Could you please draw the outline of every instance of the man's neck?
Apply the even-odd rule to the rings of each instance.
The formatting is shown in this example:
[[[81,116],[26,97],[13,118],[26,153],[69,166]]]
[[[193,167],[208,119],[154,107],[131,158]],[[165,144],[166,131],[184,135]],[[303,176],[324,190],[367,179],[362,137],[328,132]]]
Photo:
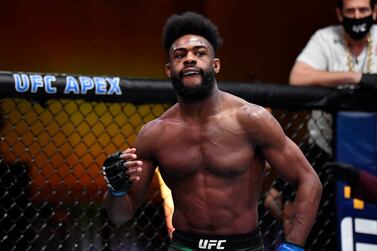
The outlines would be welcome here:
[[[368,34],[363,38],[359,40],[352,39],[347,33],[345,36],[346,41],[351,52],[353,56],[357,56],[360,55],[363,50],[368,44],[368,38],[369,34]]]
[[[214,115],[218,113],[220,109],[221,102],[220,101],[220,97],[221,93],[218,89],[217,84],[215,84],[209,96],[205,98],[206,99],[200,101],[188,102],[183,100],[179,97],[178,96],[178,101],[180,110],[182,117],[184,117],[188,119],[204,119]]]

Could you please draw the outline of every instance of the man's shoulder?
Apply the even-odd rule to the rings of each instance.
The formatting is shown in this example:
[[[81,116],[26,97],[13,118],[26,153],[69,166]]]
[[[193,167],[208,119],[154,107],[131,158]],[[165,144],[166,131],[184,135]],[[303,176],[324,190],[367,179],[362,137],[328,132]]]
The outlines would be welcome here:
[[[239,97],[229,93],[225,92],[223,92],[223,96],[227,107],[230,109],[234,110],[234,109],[242,113],[246,112],[246,113],[258,111],[262,112],[265,111],[265,108],[253,103],[251,103]]]
[[[371,30],[372,36],[375,37],[377,36],[377,24],[373,24],[375,25],[372,25]]]
[[[319,37],[323,39],[328,39],[333,40],[334,38],[338,39],[343,36],[342,35],[343,33],[342,26],[338,25],[331,25],[333,26],[329,26],[322,28],[318,29],[313,35]]]
[[[239,105],[237,109],[237,116],[240,121],[249,125],[251,123],[256,126],[257,124],[263,125],[272,116],[269,111],[265,108],[256,104],[251,103],[247,102],[243,102],[245,103]]]
[[[166,125],[165,120],[160,117],[145,123],[142,128],[140,130],[137,136],[136,143],[136,147],[138,151],[143,153],[145,158],[145,156],[150,156],[146,153],[153,154],[153,152],[158,146],[162,136],[165,135],[169,127]]]
[[[174,105],[157,118],[146,123],[142,128],[140,132],[142,134],[158,134],[162,133],[162,131],[167,129],[168,128],[170,123],[174,123],[176,117],[177,111],[177,105]]]
[[[237,116],[241,126],[247,133],[251,141],[255,144],[261,146],[267,144],[274,136],[270,135],[280,135],[276,132],[280,132],[279,127],[279,123],[269,111],[265,108],[258,105],[249,103],[245,105],[240,108]]]
[[[256,106],[242,98],[228,92],[222,91],[220,91],[222,95],[224,101],[227,107],[231,108],[237,108],[245,106]]]

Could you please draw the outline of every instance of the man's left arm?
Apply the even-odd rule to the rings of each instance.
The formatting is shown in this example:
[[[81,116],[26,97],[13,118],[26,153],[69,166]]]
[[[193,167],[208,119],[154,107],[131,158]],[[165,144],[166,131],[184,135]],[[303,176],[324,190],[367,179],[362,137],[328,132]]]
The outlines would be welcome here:
[[[262,153],[269,164],[277,171],[278,175],[286,181],[292,184],[296,189],[296,195],[293,206],[293,212],[290,218],[291,222],[291,227],[289,232],[285,233],[285,238],[286,242],[296,244],[303,247],[308,236],[315,221],[322,191],[322,186],[318,176],[296,144],[286,136],[278,122],[274,119],[272,115],[267,112],[262,111],[254,121],[258,121],[253,123],[254,127],[252,135],[253,141],[261,149]]]
[[[285,233],[285,239],[289,242],[304,246],[306,240],[315,221],[319,204],[321,198],[322,188],[321,184],[317,175],[300,150],[291,140],[286,137],[285,142],[280,146],[270,146],[262,149],[263,154],[272,167],[275,168],[279,176],[296,187],[296,195],[293,206],[293,213],[290,218],[291,227],[290,232]]]

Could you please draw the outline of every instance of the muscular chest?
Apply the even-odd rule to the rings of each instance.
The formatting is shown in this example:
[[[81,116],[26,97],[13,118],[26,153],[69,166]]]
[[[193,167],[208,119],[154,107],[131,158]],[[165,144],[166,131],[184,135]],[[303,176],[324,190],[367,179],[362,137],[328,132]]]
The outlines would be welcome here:
[[[254,150],[243,131],[238,125],[233,123],[221,124],[215,122],[204,125],[200,125],[192,124],[181,127],[176,127],[170,128],[170,132],[165,135],[161,135],[161,146],[157,152],[156,158],[161,169],[169,176],[175,178],[182,178],[204,172],[219,176],[236,176],[243,172],[249,167],[254,155]]]

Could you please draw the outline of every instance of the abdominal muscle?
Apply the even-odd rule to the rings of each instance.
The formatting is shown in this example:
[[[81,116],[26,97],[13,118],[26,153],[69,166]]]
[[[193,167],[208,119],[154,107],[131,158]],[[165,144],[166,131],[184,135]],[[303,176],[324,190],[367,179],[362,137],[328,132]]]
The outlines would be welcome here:
[[[173,198],[175,207],[173,218],[173,227],[182,231],[204,234],[227,235],[236,234],[244,234],[254,231],[258,226],[258,217],[257,208],[260,190],[257,182],[250,186],[250,180],[238,178],[237,179],[219,178],[221,179],[204,177],[198,178],[197,176],[194,181],[189,182],[185,185],[180,185],[180,188],[174,188]],[[201,180],[201,182],[196,181]]]

